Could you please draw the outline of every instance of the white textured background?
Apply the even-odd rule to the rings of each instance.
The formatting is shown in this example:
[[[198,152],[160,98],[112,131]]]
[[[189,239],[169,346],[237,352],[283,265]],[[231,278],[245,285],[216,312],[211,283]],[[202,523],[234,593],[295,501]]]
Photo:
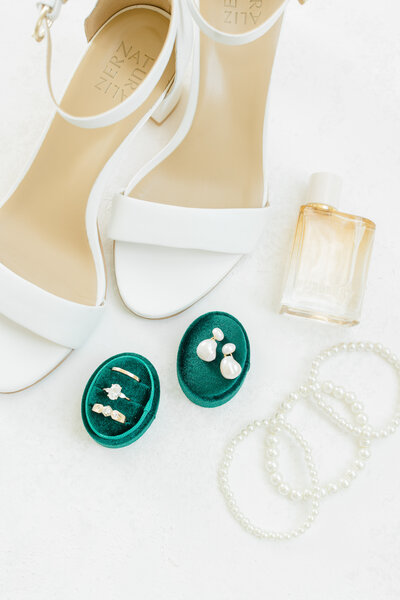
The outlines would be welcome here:
[[[267,416],[274,406],[301,383],[312,357],[328,344],[353,339],[379,340],[400,352],[399,327],[400,117],[400,6],[398,0],[312,0],[303,8],[294,1],[289,7],[276,66],[272,102],[269,152],[272,205],[268,230],[256,253],[244,260],[213,293],[185,313],[167,321],[149,322],[133,317],[121,305],[112,282],[105,319],[90,341],[44,382],[19,395],[0,398],[0,600],[138,599],[143,600],[251,600],[264,598],[306,600],[394,600],[400,597],[400,476],[398,465],[400,434],[376,445],[367,468],[348,491],[323,503],[319,520],[306,536],[289,543],[260,542],[244,533],[228,515],[216,485],[216,467],[226,441],[250,420]],[[318,169],[338,170],[346,179],[342,208],[377,221],[377,234],[362,325],[350,331],[277,315],[283,270],[308,175]],[[51,112],[44,83],[44,50],[30,36],[36,13],[33,0],[0,2],[1,93],[0,194],[5,194],[23,168]],[[88,376],[103,359],[121,351],[141,352],[155,363],[161,379],[162,394],[158,418],[147,434],[133,446],[115,452],[96,445],[85,432],[80,417],[80,398]],[[230,404],[212,411],[193,406],[180,391],[175,372],[176,351],[184,330],[197,315],[217,309],[230,311],[246,325],[252,345],[252,369],[241,393]],[[262,466],[262,439],[255,437],[244,450],[233,476],[246,510],[263,525],[275,529],[300,523],[303,509],[276,497],[265,482]],[[376,423],[392,410],[399,390],[389,370],[377,362],[353,359],[352,365],[331,364],[331,377],[361,393]],[[354,451],[352,443],[305,407],[294,415],[313,444],[322,473],[333,477],[347,464]],[[95,2],[82,0],[69,3],[55,29],[60,86],[84,47],[82,20]],[[105,198],[106,203],[116,185],[120,187],[140,162],[135,146]],[[146,139],[155,142],[166,136],[173,122],[161,129],[149,125]],[[301,461],[294,476],[301,480]],[[288,468],[297,467],[287,456]]]

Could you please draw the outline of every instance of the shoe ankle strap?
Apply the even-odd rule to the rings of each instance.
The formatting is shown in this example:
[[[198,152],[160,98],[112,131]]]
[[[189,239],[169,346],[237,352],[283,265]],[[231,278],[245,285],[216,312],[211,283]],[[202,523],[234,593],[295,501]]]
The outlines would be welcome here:
[[[37,3],[40,12],[33,36],[39,43],[46,38],[47,46],[46,71],[49,94],[58,113],[68,122],[81,128],[92,129],[106,127],[122,120],[137,110],[148,98],[156,87],[166,68],[173,52],[177,36],[177,32],[181,18],[179,0],[171,0],[171,14],[150,5],[151,9],[166,15],[170,18],[170,25],[164,45],[150,72],[140,85],[127,99],[108,111],[95,115],[82,117],[73,115],[62,109],[54,94],[51,75],[52,65],[52,42],[50,30],[53,23],[60,13],[62,6],[68,0],[42,0]],[[165,94],[170,91],[166,89]]]
[[[35,28],[33,36],[36,41],[40,42],[44,39],[45,35],[43,28],[46,21],[50,26],[58,17],[61,11],[62,5],[66,3],[69,0],[42,0],[36,4],[39,10],[39,16]]]
[[[203,33],[216,42],[227,45],[236,46],[242,45],[250,43],[263,36],[269,30],[273,27],[282,15],[287,5],[290,0],[283,0],[277,10],[259,26],[246,32],[235,34],[228,33],[217,28],[212,25],[205,19],[201,13],[196,0],[187,0],[188,8],[194,20]],[[302,5],[308,0],[299,0]]]

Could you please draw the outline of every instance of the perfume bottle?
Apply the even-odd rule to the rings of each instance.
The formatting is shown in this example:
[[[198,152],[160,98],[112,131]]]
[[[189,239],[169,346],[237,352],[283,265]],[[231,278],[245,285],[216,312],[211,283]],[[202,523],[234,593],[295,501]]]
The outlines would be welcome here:
[[[329,173],[317,173],[311,176],[308,192],[307,204],[301,207],[287,275],[286,283],[281,304],[281,312],[349,326],[359,324],[376,226],[371,220],[341,212],[335,208],[341,195],[342,181],[340,177]]]

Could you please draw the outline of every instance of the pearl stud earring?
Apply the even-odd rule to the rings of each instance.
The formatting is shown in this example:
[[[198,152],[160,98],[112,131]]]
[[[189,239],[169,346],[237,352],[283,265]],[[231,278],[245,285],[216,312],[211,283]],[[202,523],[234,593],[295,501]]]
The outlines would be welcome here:
[[[214,328],[212,332],[213,336],[212,338],[204,340],[198,345],[197,350],[197,354],[200,359],[206,362],[211,362],[216,359],[216,355],[217,341],[222,341],[224,338],[224,334],[220,328]]]
[[[232,355],[236,350],[236,346],[232,343],[228,343],[223,346],[222,351],[224,355],[224,359],[221,361],[220,369],[222,374],[225,379],[232,380],[237,378],[242,372],[242,368],[240,364],[234,359]]]

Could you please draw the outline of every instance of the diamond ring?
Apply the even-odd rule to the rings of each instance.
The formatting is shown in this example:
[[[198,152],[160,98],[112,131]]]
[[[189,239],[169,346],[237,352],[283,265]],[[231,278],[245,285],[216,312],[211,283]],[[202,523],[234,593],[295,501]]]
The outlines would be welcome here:
[[[97,403],[92,406],[92,411],[98,414],[101,414],[105,417],[109,417],[113,420],[123,424],[126,422],[126,416],[117,410],[113,410],[111,406],[105,406],[101,404]]]
[[[130,401],[131,399],[127,397],[123,392],[122,394],[122,387],[118,384],[112,384],[110,388],[103,388],[103,391],[107,393],[108,398],[113,401],[120,399],[118,398],[124,399]]]

